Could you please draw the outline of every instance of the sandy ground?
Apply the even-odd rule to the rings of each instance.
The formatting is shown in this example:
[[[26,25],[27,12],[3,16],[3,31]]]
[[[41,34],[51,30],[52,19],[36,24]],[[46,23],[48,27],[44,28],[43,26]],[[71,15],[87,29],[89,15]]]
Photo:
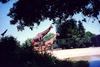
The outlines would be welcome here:
[[[65,59],[65,60],[78,61],[91,61],[100,60],[100,55],[95,55],[93,56],[85,56],[73,57]]]
[[[66,60],[67,58],[68,60],[72,60],[72,61],[80,61],[80,60],[83,60],[83,61],[89,61],[89,60],[98,60],[98,59],[95,58],[100,58],[100,47],[90,47],[90,48],[77,48],[77,49],[66,49],[66,50],[57,49],[59,50],[47,51],[50,52],[52,55],[55,56],[57,59],[59,59],[59,60]],[[100,59],[99,60],[100,60]]]

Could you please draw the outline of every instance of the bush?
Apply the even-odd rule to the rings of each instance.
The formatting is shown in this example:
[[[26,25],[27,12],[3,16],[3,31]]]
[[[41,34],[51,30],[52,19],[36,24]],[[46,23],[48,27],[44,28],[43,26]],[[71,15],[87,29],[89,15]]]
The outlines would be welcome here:
[[[71,61],[62,61],[58,60],[54,57],[49,54],[45,53],[46,54],[39,54],[39,53],[32,50],[33,47],[31,46],[27,46],[26,44],[26,49],[24,44],[24,47],[19,47],[19,43],[18,42],[14,37],[10,36],[10,37],[7,36],[0,39],[0,67],[88,67],[88,62],[82,62],[84,61],[76,62],[75,63]]]

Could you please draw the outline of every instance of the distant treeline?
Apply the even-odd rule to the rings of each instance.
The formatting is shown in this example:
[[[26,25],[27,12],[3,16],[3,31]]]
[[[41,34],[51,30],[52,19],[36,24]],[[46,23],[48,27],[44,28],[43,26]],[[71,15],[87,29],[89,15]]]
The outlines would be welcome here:
[[[99,43],[100,45],[100,35],[98,35],[98,36],[94,34],[89,31],[85,31],[85,29],[82,23],[82,21],[77,21],[73,19],[70,19],[65,22],[61,23],[59,22],[56,27],[57,28],[57,32],[61,35],[57,37],[57,42],[55,43],[59,46],[58,47],[65,49],[76,48],[82,48],[96,46],[100,46]]]

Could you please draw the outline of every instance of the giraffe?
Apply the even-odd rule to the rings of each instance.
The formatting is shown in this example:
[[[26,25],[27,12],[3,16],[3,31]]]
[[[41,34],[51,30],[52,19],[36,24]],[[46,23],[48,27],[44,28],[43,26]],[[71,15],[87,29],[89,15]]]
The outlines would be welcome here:
[[[40,50],[41,52],[42,48],[43,43],[44,45],[43,41],[44,43],[43,38],[51,29],[52,28],[53,28],[51,24],[50,27],[45,30],[44,31],[37,34],[35,38],[32,39],[32,46],[33,46],[35,50]]]
[[[44,44],[47,49],[44,51],[51,50],[52,52],[53,48],[54,43],[55,45],[56,37],[61,35],[58,33],[56,33],[53,38],[52,38],[49,40],[44,43],[46,44]]]
[[[35,46],[35,50],[39,52],[39,53],[43,53],[43,54],[47,52],[49,50],[53,51],[51,50],[53,50],[53,46],[56,40],[56,36],[58,36],[58,34],[55,34],[54,37],[49,40],[45,42],[41,45],[38,44],[36,48]]]

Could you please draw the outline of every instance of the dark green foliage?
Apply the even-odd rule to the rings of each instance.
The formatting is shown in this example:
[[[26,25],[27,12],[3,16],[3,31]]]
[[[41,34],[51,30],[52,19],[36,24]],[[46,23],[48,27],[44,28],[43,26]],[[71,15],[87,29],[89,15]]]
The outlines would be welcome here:
[[[79,62],[75,63],[70,61],[62,61],[58,60],[54,57],[48,54],[39,54],[36,52],[32,50],[32,46],[26,46],[26,48],[24,44],[24,47],[20,46],[16,39],[13,37],[11,36],[9,37],[5,36],[7,37],[2,37],[0,40],[0,67],[82,67],[83,64],[85,67],[88,67],[88,63],[87,65],[86,62],[80,63],[82,62],[77,63]]]
[[[0,0],[0,2],[5,3],[9,1],[10,0]]]
[[[85,30],[81,21],[79,21],[78,27],[78,31],[80,35],[78,36],[83,37],[84,37],[85,33]]]
[[[58,36],[59,39],[64,38],[68,38],[72,37],[72,34],[76,34],[77,32],[77,28],[76,21],[73,19],[69,19],[71,20],[67,20],[67,21],[63,23],[58,26],[57,31],[60,35],[61,36]]]
[[[57,37],[58,40],[58,43],[57,43],[59,46],[63,48],[78,48],[78,47],[84,47],[82,45],[83,44],[83,38],[85,34],[85,30],[81,22],[79,22],[79,24],[77,25],[77,22],[74,19],[69,19],[69,20],[67,20],[67,21],[61,24],[59,24],[59,26],[57,27],[57,31],[61,35]],[[61,42],[63,42],[62,44]],[[60,41],[60,40],[62,40]],[[60,43],[59,43],[60,42]],[[61,44],[61,45],[60,45]]]
[[[61,24],[59,23],[57,27],[57,32],[61,35],[56,38],[58,39],[57,42],[58,46],[62,48],[78,48],[91,47],[92,45],[90,41],[91,37],[95,34],[93,34],[90,32],[85,32],[84,26],[83,25],[81,21],[78,22],[73,19],[70,19],[65,22]]]
[[[88,31],[86,32],[85,33],[85,38],[84,36],[85,40],[84,38],[84,44],[87,46],[85,47],[96,46],[92,43],[91,38],[95,36],[96,35]]]
[[[34,26],[35,23],[40,24],[40,21],[45,20],[43,19],[49,18],[50,20],[57,21],[54,19],[59,18],[60,20],[61,21],[65,21],[69,16],[73,16],[73,15],[78,13],[80,12],[84,13],[82,14],[89,17],[93,16],[91,17],[96,17],[98,20],[97,15],[99,14],[100,8],[100,3],[99,5],[100,1],[98,0],[74,0],[76,1],[70,0],[65,1],[67,0],[18,0],[17,2],[13,4],[13,6],[10,10],[9,14],[7,15],[10,16],[12,18],[11,23],[12,24],[18,24],[20,26],[25,27],[23,26],[27,26],[29,27]],[[83,17],[83,21],[86,21],[85,17],[84,19]]]
[[[19,44],[14,37],[11,36],[11,37],[6,36],[6,37],[1,38],[0,41],[0,65],[1,65],[5,67],[9,65],[10,67],[12,62],[12,67],[14,62],[15,64],[17,62],[16,55],[15,53],[17,52],[14,50],[18,49],[18,44]],[[15,59],[16,61],[14,61]]]
[[[92,37],[91,40],[92,46],[99,47],[100,45],[100,35],[96,35]]]
[[[32,45],[31,41],[33,40],[31,39],[27,39],[22,45],[21,47],[24,48],[28,48]]]

